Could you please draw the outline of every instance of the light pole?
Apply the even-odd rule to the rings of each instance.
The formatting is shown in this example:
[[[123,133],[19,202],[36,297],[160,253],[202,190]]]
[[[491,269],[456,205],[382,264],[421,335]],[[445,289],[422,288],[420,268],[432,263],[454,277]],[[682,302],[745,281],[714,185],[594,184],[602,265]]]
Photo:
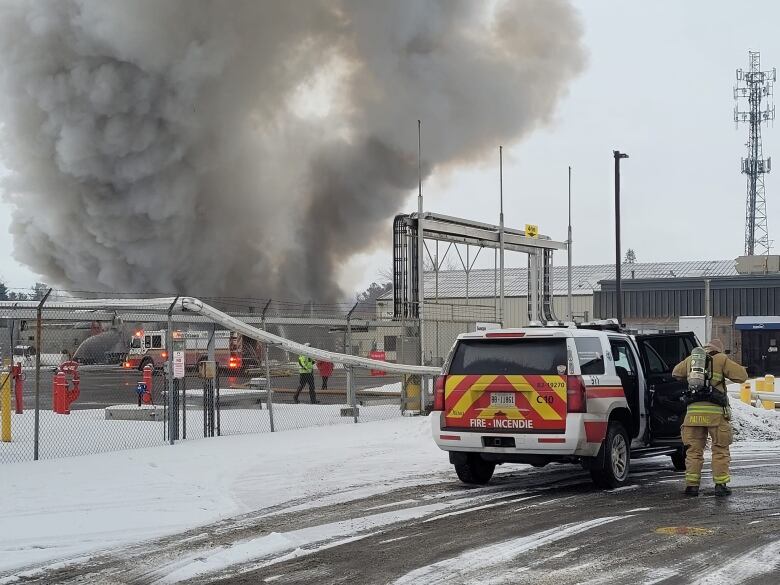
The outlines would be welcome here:
[[[622,291],[621,286],[621,229],[620,206],[620,160],[624,158],[628,158],[628,154],[615,150],[613,151],[614,161],[615,201],[615,234],[616,256],[615,262],[616,280],[616,315],[619,326],[622,327],[623,321]]]

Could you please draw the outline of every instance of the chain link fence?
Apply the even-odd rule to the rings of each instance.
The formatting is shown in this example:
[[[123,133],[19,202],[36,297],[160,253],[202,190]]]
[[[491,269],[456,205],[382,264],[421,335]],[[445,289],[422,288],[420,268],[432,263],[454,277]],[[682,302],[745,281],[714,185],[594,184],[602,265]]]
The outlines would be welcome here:
[[[221,328],[200,315],[149,309],[142,298],[125,299],[121,307],[90,301],[85,309],[64,308],[61,302],[74,300],[74,293],[51,293],[47,299],[0,303],[0,352],[5,366],[0,378],[1,430],[0,463],[80,455],[164,444],[179,440],[248,433],[274,432],[306,427],[382,420],[419,412],[432,392],[431,381],[415,376],[321,362],[301,365],[298,356]],[[440,365],[458,333],[473,331],[482,317],[480,309],[439,305],[431,309],[421,337],[419,320],[394,320],[374,304],[322,305],[239,299],[204,299],[244,322],[284,338],[322,349],[395,363]]]

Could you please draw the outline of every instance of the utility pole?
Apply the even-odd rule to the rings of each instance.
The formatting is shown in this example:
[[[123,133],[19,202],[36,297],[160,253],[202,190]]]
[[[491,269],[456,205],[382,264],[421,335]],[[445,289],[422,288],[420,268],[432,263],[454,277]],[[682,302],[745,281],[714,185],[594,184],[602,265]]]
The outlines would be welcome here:
[[[748,255],[761,254],[769,254],[772,243],[768,235],[764,175],[771,171],[771,157],[764,160],[761,133],[762,123],[773,121],[775,116],[774,106],[770,101],[773,94],[773,84],[776,80],[776,70],[760,71],[760,53],[756,51],[749,51],[749,70],[737,69],[736,74],[737,84],[734,88],[734,98],[738,103],[741,98],[747,98],[749,110],[739,110],[739,103],[735,107],[734,119],[737,126],[740,122],[749,124],[749,135],[747,143],[748,155],[741,160],[741,172],[747,176],[747,185],[744,254]],[[762,99],[765,104],[762,110]]]
[[[620,203],[620,159],[628,158],[628,154],[616,150],[613,151],[614,161],[615,201],[615,234],[616,256],[615,264],[616,278],[616,316],[619,326],[623,325],[622,287],[621,289],[621,226]]]
[[[424,324],[424,257],[423,206],[421,158],[421,120],[418,119],[418,213],[417,236],[417,258],[418,268],[417,272],[418,282],[418,310],[420,353],[420,365],[424,365],[425,361]]]
[[[503,147],[499,145],[499,155],[500,171],[499,176],[500,198],[499,235],[499,270],[500,318],[501,326],[505,327],[505,297],[504,274],[505,270],[504,259],[504,238],[505,240],[504,225],[503,196],[503,158],[502,151]]]
[[[568,319],[569,322],[573,322],[572,278],[572,231],[571,208],[571,183],[572,169],[570,165],[568,168],[568,221],[567,244],[567,259],[568,263],[567,270],[567,297]]]

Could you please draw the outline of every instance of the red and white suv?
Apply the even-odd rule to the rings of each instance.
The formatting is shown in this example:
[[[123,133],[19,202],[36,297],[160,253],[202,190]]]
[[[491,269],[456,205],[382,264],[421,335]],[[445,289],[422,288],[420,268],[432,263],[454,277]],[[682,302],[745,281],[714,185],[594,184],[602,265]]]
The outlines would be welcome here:
[[[684,451],[679,434],[686,407],[680,399],[685,384],[671,377],[672,368],[699,344],[692,332],[628,336],[607,322],[579,327],[535,327],[460,334],[435,384],[434,411],[431,416],[434,440],[441,449],[447,451],[460,479],[467,483],[488,483],[497,464],[513,462],[543,466],[551,462],[575,462],[590,470],[594,482],[601,487],[618,487],[626,482],[631,458],[669,454],[677,469],[684,469]]]

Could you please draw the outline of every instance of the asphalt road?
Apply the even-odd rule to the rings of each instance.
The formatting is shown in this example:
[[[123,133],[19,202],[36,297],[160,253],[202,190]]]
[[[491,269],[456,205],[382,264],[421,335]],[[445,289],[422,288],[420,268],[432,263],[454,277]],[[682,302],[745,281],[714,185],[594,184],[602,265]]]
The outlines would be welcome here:
[[[137,401],[136,384],[142,380],[142,373],[136,370],[123,369],[117,366],[83,366],[80,371],[80,396],[71,406],[71,410],[103,408],[111,405],[133,403]],[[318,399],[324,404],[344,404],[346,399],[346,374],[337,370],[329,380],[329,391],[320,392],[321,379],[315,375],[315,387]],[[274,401],[278,403],[291,403],[298,384],[298,375],[293,376],[272,377],[272,387],[274,391]],[[41,369],[40,394],[40,408],[50,410],[52,403],[52,395],[53,367]],[[362,395],[359,390],[399,381],[394,377],[371,377],[367,375],[355,376],[355,385],[358,390],[358,399],[371,399],[377,396]],[[221,388],[239,388],[247,385],[252,375],[223,373],[220,379]],[[24,398],[25,408],[32,409],[34,404],[35,387],[33,370],[27,370],[24,385]],[[154,398],[160,397],[163,389],[163,378],[159,373],[154,376]],[[193,374],[188,372],[186,383],[187,388],[202,388],[202,381]],[[253,402],[251,398],[243,402],[233,399],[224,407],[234,408],[251,406]],[[301,401],[309,401],[308,388],[304,388],[301,394]]]
[[[382,495],[341,504],[285,511],[299,502],[203,527],[181,534],[102,555],[62,568],[25,578],[20,583],[115,584],[148,584],[176,581],[171,577],[195,572],[179,582],[230,585],[266,583],[285,584],[463,584],[484,583],[578,585],[618,584],[777,585],[780,572],[780,455],[765,451],[739,449],[733,464],[735,494],[727,499],[716,499],[710,486],[695,500],[681,496],[682,479],[665,457],[633,462],[631,485],[614,491],[594,490],[586,473],[573,466],[550,466],[541,470],[507,466],[487,488],[463,487],[449,472],[434,483],[400,489]],[[208,574],[203,567],[230,556],[242,561]]]

